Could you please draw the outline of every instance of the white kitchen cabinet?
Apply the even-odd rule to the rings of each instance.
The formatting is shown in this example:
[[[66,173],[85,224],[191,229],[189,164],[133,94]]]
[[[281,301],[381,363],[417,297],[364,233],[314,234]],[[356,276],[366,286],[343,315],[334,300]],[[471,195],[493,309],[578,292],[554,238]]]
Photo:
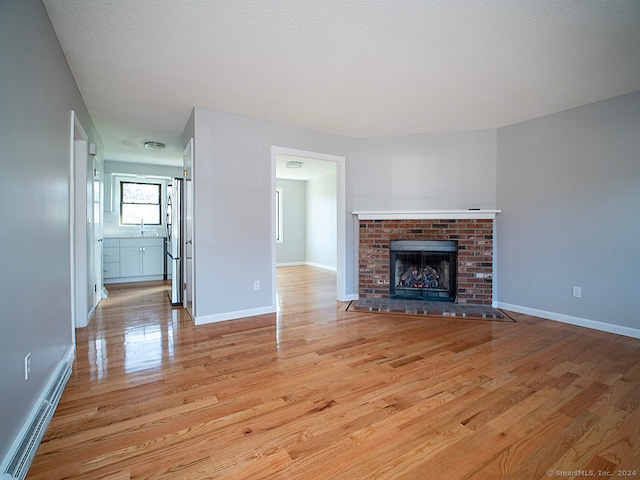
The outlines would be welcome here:
[[[110,279],[120,277],[120,254],[119,239],[103,239],[103,279]]]
[[[122,238],[120,241],[120,277],[139,277],[163,275],[164,269],[164,238]]]
[[[163,275],[164,271],[164,245],[152,245],[145,247],[143,252],[142,273],[143,276],[156,275]]]
[[[125,246],[120,248],[120,265],[121,277],[127,277],[142,276],[142,267],[143,247],[135,246]]]
[[[165,253],[163,237],[112,238],[112,237],[103,239],[103,279],[106,284],[155,280],[161,280],[164,275],[164,261]]]

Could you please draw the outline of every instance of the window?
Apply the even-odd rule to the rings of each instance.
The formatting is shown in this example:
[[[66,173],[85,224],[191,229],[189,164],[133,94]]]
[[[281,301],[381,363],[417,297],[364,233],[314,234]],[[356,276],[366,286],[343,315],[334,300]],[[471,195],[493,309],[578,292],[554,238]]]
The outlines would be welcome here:
[[[120,184],[120,223],[123,225],[136,225],[142,222],[146,225],[161,225],[161,183],[143,183],[122,181]]]
[[[277,188],[275,193],[276,197],[276,204],[275,202],[276,210],[276,243],[283,243],[283,193],[282,195],[283,189],[281,188]]]

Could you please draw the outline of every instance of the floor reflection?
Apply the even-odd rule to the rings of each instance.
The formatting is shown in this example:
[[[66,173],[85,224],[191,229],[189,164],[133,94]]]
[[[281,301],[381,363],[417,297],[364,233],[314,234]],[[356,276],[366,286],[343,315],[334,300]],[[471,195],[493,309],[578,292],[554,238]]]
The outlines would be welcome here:
[[[91,379],[96,380],[101,379],[106,377],[108,369],[108,359],[105,339],[100,337],[95,339],[89,343],[89,354],[87,358],[96,360],[90,363],[91,369]]]
[[[163,333],[158,325],[151,325],[153,326],[132,328],[126,329],[124,333],[124,368],[126,373],[133,373],[142,370],[156,368],[162,364],[163,342]],[[173,351],[172,347],[169,351]]]
[[[108,285],[109,296],[100,303],[92,320],[87,328],[78,330],[76,356],[86,362],[87,370],[76,370],[77,376],[87,375],[90,382],[99,382],[106,378],[121,375],[146,374],[168,367],[177,366],[194,361],[185,351],[184,346],[194,341],[203,342],[203,336],[213,339],[223,338],[248,329],[262,330],[261,334],[268,334],[273,340],[270,346],[280,359],[287,357],[289,351],[317,336],[319,329],[324,332],[328,324],[341,328],[336,322],[335,274],[307,267],[283,267],[279,272],[276,314],[206,325],[195,326],[184,308],[172,307],[167,292],[171,285],[166,282],[148,282],[136,284]],[[233,341],[217,341],[215,348],[224,357],[226,348],[233,350]],[[232,356],[243,355],[247,352],[234,352]],[[208,355],[197,360],[206,363]]]
[[[85,356],[90,369],[89,375],[91,380],[96,381],[115,373],[129,374],[154,370],[175,363],[175,344],[178,337],[178,330],[184,314],[182,308],[173,308],[168,299],[166,282],[150,282],[146,284],[109,286],[109,296],[101,302],[89,326],[85,329],[79,330],[77,340],[77,356]],[[86,343],[82,342],[86,335]]]

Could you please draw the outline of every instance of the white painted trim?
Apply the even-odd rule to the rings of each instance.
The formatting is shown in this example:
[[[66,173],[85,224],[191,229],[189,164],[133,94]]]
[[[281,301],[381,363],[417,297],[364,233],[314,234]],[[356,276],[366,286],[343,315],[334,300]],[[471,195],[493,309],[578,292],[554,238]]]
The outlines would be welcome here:
[[[347,293],[346,270],[347,266],[346,237],[346,157],[339,157],[337,164],[337,258],[337,300],[346,302],[349,297]]]
[[[275,313],[276,309],[273,305],[268,307],[263,307],[257,308],[217,314],[200,316],[196,316],[194,320],[195,325],[201,325],[249,317],[260,315]]]
[[[304,266],[309,266],[317,268],[334,272],[337,272],[337,267],[333,266],[315,263],[313,262],[303,261],[299,262],[277,263],[277,267]]]
[[[277,151],[276,147],[272,146],[270,154],[270,171],[272,187],[270,198],[270,210],[271,240],[271,263],[272,267],[271,278],[271,308],[276,309],[278,304],[277,299],[277,256],[276,254],[277,248],[275,214],[276,205],[274,192],[277,190],[276,166],[276,159]]]
[[[616,334],[640,339],[640,329],[633,328],[617,325],[581,318],[532,308],[500,302],[497,302],[497,308],[539,317],[564,323]]]
[[[76,346],[75,342],[74,344],[70,345],[61,362],[61,364],[64,363],[68,363],[72,365],[75,360]]]
[[[478,210],[435,210],[413,211],[396,211],[392,210],[386,211],[354,211],[353,214],[358,216],[358,220],[423,220],[434,219],[438,220],[451,219],[495,219],[496,214],[501,213],[502,210],[484,209]]]
[[[304,263],[308,266],[317,268],[334,272],[337,272],[337,267],[328,265],[320,264],[312,262],[306,262]]]
[[[283,198],[284,194],[284,188],[280,187],[276,187],[275,191],[279,193],[278,197],[278,201],[275,205],[275,211],[277,211],[280,220],[277,224],[277,237],[276,244],[284,244],[283,234],[284,236],[284,227],[283,229],[284,221],[283,222],[284,214],[284,208],[283,206],[284,202]]]
[[[75,254],[75,239],[76,235],[75,228],[75,157],[75,111],[71,110],[70,115],[69,154],[69,228],[70,239],[69,243],[70,265],[70,284],[71,342],[75,345],[76,337],[76,302],[75,298],[76,294],[75,286],[76,282],[75,273],[76,265]]]
[[[156,275],[152,276],[148,276],[126,277],[119,277],[109,278],[104,280],[104,284],[106,285],[122,283],[128,283],[152,281],[158,281],[164,279],[164,275]]]
[[[87,211],[87,178],[88,136],[77,115],[72,109],[71,114],[70,174],[70,202],[71,243],[72,285],[72,320],[73,324],[72,343],[75,343],[75,328],[87,327],[90,317],[87,295],[89,286],[87,255],[88,247],[87,242],[87,229],[86,220],[91,213]]]
[[[197,251],[196,204],[197,191],[196,184],[196,165],[195,132],[194,136],[190,137],[189,141],[183,152],[183,198],[184,204],[183,209],[184,215],[182,229],[180,236],[183,243],[183,259],[180,266],[183,270],[183,280],[185,288],[190,283],[190,290],[186,288],[183,289],[183,307],[189,314],[195,323],[197,306],[196,275],[196,255]],[[187,276],[188,270],[187,253],[187,241],[191,241],[191,275]],[[191,208],[191,224],[187,222],[188,214],[187,209],[189,205]],[[191,306],[189,309],[187,291],[191,292]],[[191,231],[190,239],[187,239],[187,226],[190,225]],[[187,281],[188,276],[190,281]]]

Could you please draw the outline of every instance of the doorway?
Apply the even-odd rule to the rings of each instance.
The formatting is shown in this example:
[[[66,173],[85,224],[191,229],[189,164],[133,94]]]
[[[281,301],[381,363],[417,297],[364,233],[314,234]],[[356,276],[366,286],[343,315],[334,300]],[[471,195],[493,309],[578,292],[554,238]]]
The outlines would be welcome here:
[[[315,222],[310,218],[308,223],[316,224],[319,232],[326,230],[332,231],[333,240],[324,239],[329,256],[319,262],[307,262],[305,253],[305,264],[320,263],[316,266],[335,268],[337,299],[343,301],[348,300],[346,292],[345,267],[346,262],[345,251],[345,157],[275,146],[271,150],[273,194],[272,218],[272,250],[273,306],[277,305],[277,290],[278,238],[282,239],[282,232],[278,231],[277,222],[279,212],[277,198],[278,186],[278,168],[286,169],[286,162],[303,164],[293,166],[292,170],[299,170],[298,178],[302,179],[306,178],[302,171],[306,168],[319,172],[315,178],[321,178],[334,172],[334,186],[323,185],[317,188],[329,190],[333,189],[334,195],[333,201],[335,206],[332,216],[328,217],[316,218]],[[311,234],[310,248],[314,248],[313,241],[318,240],[318,235]],[[284,189],[279,194],[286,196]],[[314,215],[313,207],[309,215]],[[285,230],[284,242],[287,242]],[[327,225],[327,220],[333,224]],[[328,260],[332,255],[334,260]],[[326,244],[333,241],[333,245]],[[292,174],[290,178],[297,177]],[[318,211],[323,211],[320,206]]]
[[[100,177],[98,172],[100,165],[94,154],[89,152],[88,135],[74,112],[71,111],[71,122],[70,191],[71,281],[72,329],[75,343],[75,328],[86,327],[100,299],[99,283],[98,278],[101,277],[101,249],[98,241],[100,237]],[[98,210],[98,218],[94,215]]]

